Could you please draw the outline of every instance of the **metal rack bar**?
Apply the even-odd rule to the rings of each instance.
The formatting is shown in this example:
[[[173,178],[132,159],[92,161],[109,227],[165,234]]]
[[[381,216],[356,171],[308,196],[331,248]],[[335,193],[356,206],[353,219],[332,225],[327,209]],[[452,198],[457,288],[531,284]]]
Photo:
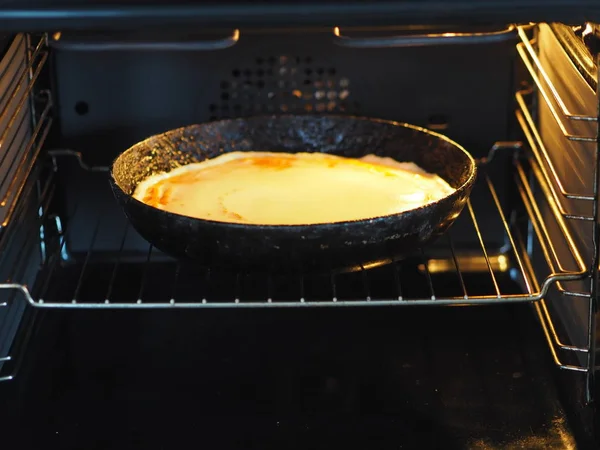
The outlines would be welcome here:
[[[588,348],[568,345],[563,343],[559,337],[555,327],[554,322],[548,309],[545,299],[543,299],[534,304],[536,313],[539,319],[552,354],[555,361],[556,365],[565,370],[571,370],[581,372],[587,372],[588,370],[579,366],[569,365],[562,363],[558,355],[558,350],[590,354],[590,349]],[[525,261],[525,268],[531,277],[533,273],[533,269],[529,260]],[[518,242],[523,250],[525,247],[521,236],[518,232]],[[539,286],[534,276],[531,278],[536,290]]]
[[[29,240],[25,248],[23,248],[13,265],[13,269],[10,273],[6,280],[9,284],[18,282],[21,277],[16,275],[25,271],[28,261],[28,257],[36,246],[35,240]],[[37,209],[42,208],[43,214],[33,221],[32,221],[25,234],[29,235],[31,233],[39,229],[49,213],[49,209],[48,207],[54,192],[54,186],[52,186],[49,193],[40,202]]]
[[[182,41],[124,41],[116,40],[94,41],[78,40],[67,37],[66,40],[60,32],[55,33],[50,41],[50,46],[59,50],[94,52],[117,51],[146,51],[155,52],[166,51],[170,52],[175,51],[211,51],[227,49],[237,44],[240,38],[240,30],[234,29],[229,36],[219,39],[214,39]]]
[[[427,262],[427,258],[426,256],[423,248],[420,249],[421,253],[421,257],[425,263],[423,264],[427,282],[428,288],[430,292],[431,296],[431,300],[436,300],[436,295],[434,290],[432,277],[427,265],[426,260]],[[474,220],[474,216],[472,216]]]
[[[300,303],[305,303],[305,284],[304,275],[302,274],[301,273],[299,277],[300,285]]]
[[[267,302],[271,303],[273,298],[273,283],[272,276],[269,274],[267,274]],[[179,263],[178,266],[179,268]]]
[[[562,350],[569,351],[584,353],[589,353],[589,348],[580,347],[564,344],[559,337],[549,311],[545,300],[541,300],[540,303],[541,310],[548,326],[548,329],[553,340],[558,348]]]
[[[176,297],[177,297],[177,286],[179,279],[181,267],[181,263],[177,263],[176,265],[173,282],[172,290],[171,301],[174,302]],[[270,295],[271,290],[269,289],[269,300],[271,297],[271,293]],[[269,287],[270,288],[270,284]]]
[[[570,214],[564,209],[554,186],[555,183],[562,196],[568,199],[593,202],[596,196],[571,193],[566,191],[546,148],[536,128],[523,96],[524,91],[518,91],[515,96],[519,108],[515,113],[517,120],[520,125],[531,150],[538,164],[540,172],[550,190],[549,192],[555,200],[561,214],[566,218],[585,220],[593,220],[592,216],[579,216]],[[546,164],[548,165],[551,175],[547,171]]]
[[[369,301],[371,300],[371,297],[369,284],[368,275],[366,271],[362,265],[361,266],[361,273],[363,285],[363,289],[364,291],[366,300]]]
[[[536,312],[553,359],[555,364],[559,369],[563,370],[588,373],[589,368],[563,363],[559,356],[556,344],[560,342],[556,333],[555,328],[550,315],[545,315],[541,307],[541,302],[537,302],[533,304],[534,311]],[[526,261],[526,268],[532,280],[534,289],[539,289],[533,269],[529,261]],[[575,351],[581,351],[587,353],[589,356],[589,349],[578,349]],[[560,343],[558,345],[560,350]]]
[[[532,117],[524,99],[524,95],[528,93],[527,91],[518,91],[515,95],[519,108],[516,112],[517,119],[538,162],[542,163],[542,156],[544,157],[543,161],[546,161],[552,173],[552,178],[559,188],[562,195],[569,199],[590,201],[594,201],[594,196],[580,194],[570,193],[566,191],[546,148],[536,128]],[[551,178],[544,168],[544,178],[550,183]]]
[[[563,125],[555,109],[551,105],[550,97],[536,74],[539,73],[547,85],[551,93],[554,100],[559,107],[563,116],[570,120],[597,122],[597,117],[572,113],[568,108],[562,99],[559,94],[542,65],[532,45],[524,27],[518,26],[518,34],[522,42],[516,46],[520,56],[544,99],[549,106],[557,123],[563,132],[567,135]],[[583,140],[581,139],[572,139],[575,140]],[[532,64],[529,59],[534,63]]]
[[[28,156],[33,148],[33,151],[30,157],[21,159],[12,178],[7,190],[4,196],[0,202],[1,207],[5,208],[15,186],[17,191],[17,198],[30,172],[33,167],[42,148],[42,145],[48,134],[53,121],[49,116],[52,105],[50,97],[48,94],[47,103],[34,130],[32,137],[28,143],[25,152]],[[8,178],[8,171],[2,180],[1,184],[4,184]],[[17,185],[18,180],[22,180],[21,184]]]
[[[8,305],[15,301],[15,296],[20,294],[26,299],[28,295],[28,291],[26,287],[16,282],[24,277],[28,266],[28,257],[34,249],[36,245],[36,241],[32,239],[27,241],[25,248],[21,249],[16,259],[13,263],[11,271],[7,278],[6,283],[0,285],[0,289],[12,290],[13,293],[6,303]],[[19,370],[22,360],[22,349],[28,342],[34,330],[34,322],[37,312],[33,311],[31,320],[27,320],[21,323],[20,327],[26,330],[20,332],[20,337],[19,337],[11,350],[16,356],[10,354],[4,357],[0,358],[0,362],[6,363],[9,362],[14,363],[9,374],[0,376],[0,382],[13,380]],[[42,211],[42,214],[38,215],[36,219],[28,222],[25,230],[21,230],[26,237],[35,232],[47,218],[49,213],[49,204],[53,197],[55,185],[52,181],[52,177],[49,177],[41,190],[41,194],[37,204],[36,209]],[[32,191],[36,183],[32,181],[29,184],[27,195]],[[26,209],[24,208],[16,213],[18,214]],[[3,322],[2,326],[6,326],[7,322]]]
[[[24,55],[20,55],[18,51],[14,51],[10,56],[4,68],[0,74],[0,78],[4,77],[18,57]],[[15,40],[20,40],[20,43],[26,42],[26,38],[22,33],[15,38]],[[1,94],[0,103],[3,102],[7,95],[10,91],[7,90]],[[9,49],[8,51],[10,51],[10,47]]]
[[[51,256],[48,260],[50,262],[50,266],[48,269],[48,273],[45,278],[41,291],[41,295],[39,301],[40,303],[44,304],[44,296],[50,286],[50,282],[54,273],[58,266],[59,262],[61,259],[61,255],[66,245],[67,239],[72,229],[71,223],[67,223],[67,224],[63,231],[62,236],[62,240],[55,254]],[[81,203],[77,202],[74,207],[73,214],[74,216],[77,212],[80,204]]]
[[[569,271],[563,267],[562,263],[556,253],[548,230],[544,223],[543,217],[538,207],[528,182],[523,166],[520,163],[516,163],[516,177],[519,182],[518,185],[519,194],[526,208],[537,236],[544,255],[550,269],[555,272],[557,266],[560,273],[565,273]],[[543,180],[539,180],[541,187],[556,218],[559,227],[564,236],[574,261],[578,268],[576,279],[580,279],[589,274],[585,263],[578,249],[570,232],[566,226],[562,217],[557,211],[557,207],[549,196],[547,190],[548,188],[544,186]]]
[[[461,287],[464,295],[464,299],[468,299],[468,296],[466,287],[463,276],[461,272],[460,266],[458,260],[454,246],[450,233],[448,233],[447,236],[448,244],[450,249],[456,272],[458,276]]]
[[[5,162],[8,155],[7,150],[14,145],[18,145],[15,140],[23,126],[32,118],[23,113],[26,106],[32,102],[34,85],[40,75],[48,56],[46,49],[46,39],[45,34],[31,51],[26,64],[17,74],[11,85],[16,84],[13,89],[4,93],[3,100],[8,98],[5,108],[0,114],[0,120],[8,114],[14,106],[14,110],[0,136],[0,146],[5,150],[3,154],[1,164]],[[1,227],[6,227],[14,211],[15,206],[22,192],[24,186],[42,147],[43,142],[48,134],[52,121],[49,114],[52,105],[49,93],[45,92],[41,97],[45,104],[39,118],[35,118],[32,134],[24,148],[17,152],[5,170],[3,178],[0,182],[0,192],[4,192],[0,201],[0,208],[7,208]],[[14,133],[10,142],[6,142],[10,132]],[[17,106],[11,104],[18,100]]]
[[[514,256],[521,274],[526,275],[527,273],[524,267],[523,257],[521,255],[517,250],[517,246],[510,230],[509,224],[502,210],[501,204],[494,187],[489,177],[486,174],[486,181],[489,189],[494,201],[494,203],[500,214],[502,222],[510,243],[511,247],[513,250]],[[530,278],[524,275],[523,280],[527,294],[532,294],[533,291]]]
[[[567,130],[558,113],[549,98],[548,94],[537,76],[533,67],[530,62],[529,62],[521,44],[517,45],[517,50],[530,74],[539,91],[546,103],[555,121],[564,137],[571,141],[588,142],[596,142],[596,137],[584,136],[570,134]],[[572,116],[571,118],[578,117],[580,116]]]
[[[9,109],[8,105],[17,98],[20,90],[25,85],[25,91],[22,98],[18,104],[15,112],[11,117],[5,129],[0,136],[0,142],[4,142],[7,135],[13,127],[14,123],[21,109],[26,104],[29,95],[32,91],[35,82],[39,76],[41,69],[46,61],[48,55],[45,49],[46,45],[46,41],[43,37],[35,47],[29,59],[28,64],[19,71],[16,79],[19,81],[12,91],[5,91],[2,95],[0,102],[4,102],[7,95],[9,95],[7,105],[0,114],[0,118],[5,116]],[[38,64],[33,73],[33,77],[29,78],[29,71],[32,70],[39,57],[40,59]]]
[[[551,207],[553,216],[561,215],[563,218],[591,222],[593,228],[592,237],[594,244],[595,253],[589,265],[590,271],[597,271],[597,264],[598,190],[598,136],[575,136],[568,133],[561,118],[560,114],[567,119],[591,122],[597,122],[597,117],[572,113],[567,107],[541,63],[529,39],[523,30],[518,30],[522,43],[517,45],[517,50],[536,87],[539,94],[547,106],[554,120],[565,137],[572,141],[592,142],[596,144],[594,167],[594,180],[593,193],[589,195],[567,192],[563,185],[526,104],[525,95],[532,93],[532,90],[524,90],[516,92],[517,108],[516,116],[526,138],[536,163],[532,165],[532,173],[541,185],[544,195],[551,195],[553,201]],[[564,343],[559,337],[545,300],[541,300],[535,307],[538,316],[555,361],[562,369],[589,372],[594,366],[594,356],[590,351],[593,338],[594,302],[591,292],[594,288],[589,292],[575,292],[565,289],[560,280],[556,285],[556,289],[561,296],[574,300],[579,299],[587,300],[589,304],[588,342],[586,347],[571,346]],[[591,202],[591,214],[569,214],[561,202],[555,185],[562,197],[572,200]],[[587,353],[587,362],[584,367],[563,364],[560,360],[558,351]],[[548,90],[559,109],[559,114],[551,100]],[[544,258],[548,259],[547,249],[543,248]],[[568,243],[571,251],[575,247]],[[540,81],[540,75],[545,84]]]
[[[532,138],[532,132],[538,137],[539,148],[542,148],[549,166],[553,169],[552,163],[546,151],[525,105],[522,92],[518,92],[516,97],[521,109],[516,112],[520,124],[534,154],[535,160],[531,161],[532,171],[540,186],[565,239],[574,260],[582,272],[582,278],[587,276],[584,272],[585,264],[563,219],[573,218],[563,211],[547,172],[543,170],[544,166],[536,145]],[[559,369],[586,373],[590,371],[590,347],[581,347],[565,344],[559,337],[551,315],[544,297],[534,304],[534,310],[538,317],[554,361]],[[519,192],[528,211],[533,226],[547,264],[554,270],[555,264],[562,268],[561,261],[556,254],[541,214],[535,202],[523,167],[517,163],[517,177],[520,178]],[[587,363],[585,366],[563,363],[558,351],[587,354]],[[534,287],[537,291],[539,285],[528,257],[524,262],[524,273],[528,274]],[[577,293],[564,290],[561,284],[558,280],[555,287],[562,295],[589,298],[589,294]],[[517,234],[522,251],[526,251],[523,241],[517,229]],[[560,180],[556,176],[557,184],[562,187]]]
[[[210,280],[211,276],[211,272],[210,268],[206,270],[205,277],[205,282],[208,287]],[[207,303],[206,293],[205,295],[202,299],[202,303],[205,304]]]
[[[146,258],[146,262],[144,265],[143,273],[137,300],[137,303],[142,303],[143,295],[147,279],[147,276],[149,264],[151,260],[152,255],[153,247],[152,245],[149,245],[147,254]]]
[[[334,27],[333,31],[334,37],[334,43],[340,46],[352,48],[396,48],[413,47],[434,46],[488,44],[507,41],[516,37],[516,25],[511,25],[500,30],[485,32],[474,32],[468,33],[462,32],[453,32],[388,36],[368,37],[355,38],[343,35],[339,27]]]
[[[26,313],[25,319],[22,319],[20,327],[23,328],[17,341],[13,346],[14,353],[17,357],[7,356],[4,362],[7,363],[12,363],[11,372],[7,375],[0,376],[0,382],[9,381],[13,380],[18,374],[24,359],[22,356],[24,352],[24,349],[30,341],[36,329],[35,326],[39,312],[38,310],[32,310],[27,316],[27,310]]]
[[[4,164],[9,155],[8,149],[10,149],[13,145],[17,143],[17,138],[21,132],[21,131],[26,129],[31,123],[31,117],[25,114],[24,113],[18,123],[15,126],[12,131],[14,131],[12,136],[10,142],[0,141],[0,148],[6,149],[1,158],[0,159],[0,165]],[[15,120],[23,111],[23,108],[19,108],[14,116]],[[9,130],[8,128],[2,133],[8,135]]]
[[[25,202],[18,202],[15,206],[13,214],[15,219],[8,224],[5,230],[5,234],[0,241],[0,252],[5,252],[12,241],[9,237],[11,236],[13,232],[18,232],[16,229],[23,214]],[[54,181],[53,173],[50,176],[45,179],[39,196],[38,209],[42,204],[43,200],[50,194]],[[37,186],[33,179],[30,182],[26,184],[22,194],[25,199],[29,199],[33,195],[35,195],[35,191]]]
[[[482,249],[486,264],[488,270],[491,278],[498,298],[502,297],[501,295],[497,280],[494,274],[490,261],[477,220],[470,199],[467,202],[467,207],[472,221],[475,228],[478,239]]]
[[[235,278],[234,291],[234,302],[239,304],[241,295],[240,294],[240,279],[241,275],[238,271]],[[335,294],[334,297],[335,299]]]
[[[31,125],[35,128],[38,122],[38,116],[36,110],[36,103],[33,95],[29,95],[29,106],[31,113]],[[28,67],[33,60],[33,55],[35,50],[31,44],[32,35],[26,35],[27,53],[27,61]],[[29,83],[33,84],[35,73],[32,67],[28,72]],[[47,34],[42,37],[46,39]]]
[[[119,248],[119,250],[113,269],[105,297],[105,303],[110,303],[111,296],[121,259],[122,252],[125,244],[128,233],[130,226],[128,221],[125,225]]]
[[[330,280],[331,294],[332,300],[333,302],[337,302],[337,290],[335,280],[335,274],[332,272],[330,275]]]
[[[402,287],[400,279],[401,267],[401,266],[397,261],[393,261],[394,271],[393,269],[394,278],[396,289],[398,295],[397,300],[399,301],[403,301],[404,299],[402,293]]]
[[[90,242],[90,245],[85,257],[73,296],[72,302],[76,303],[78,296],[84,280],[85,276],[86,269],[88,265],[93,252],[93,248],[96,240],[102,219],[102,215],[100,213],[96,222],[95,227],[93,231],[92,238]]]
[[[585,298],[589,299],[591,298],[591,294],[590,293],[569,291],[563,288],[561,288],[561,283],[557,283],[557,287],[560,293],[565,296],[574,297]]]

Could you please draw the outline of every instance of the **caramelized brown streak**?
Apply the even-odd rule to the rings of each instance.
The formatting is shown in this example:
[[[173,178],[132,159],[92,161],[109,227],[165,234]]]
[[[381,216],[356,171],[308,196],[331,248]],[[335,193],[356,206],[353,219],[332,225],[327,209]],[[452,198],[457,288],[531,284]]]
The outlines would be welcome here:
[[[199,172],[184,172],[184,173],[171,177],[166,180],[161,181],[156,184],[156,186],[160,186],[166,183],[174,185],[182,185],[191,184],[200,178]]]
[[[223,202],[223,198],[219,198],[219,204],[221,211],[224,216],[229,218],[232,219],[236,219],[240,221],[244,221],[248,221],[245,219],[239,214],[235,212],[230,211],[224,206]]]
[[[269,156],[265,157],[259,157],[245,158],[244,161],[249,161],[252,165],[261,167],[279,169],[286,169],[292,166],[295,158],[283,156],[272,157]]]
[[[171,196],[172,191],[172,187],[166,187],[164,190],[164,191],[158,200],[158,204],[159,203],[164,206],[167,204]]]
[[[146,194],[143,199],[143,202],[149,205],[150,206],[156,207],[157,205],[157,190],[156,186],[152,186],[147,190]]]

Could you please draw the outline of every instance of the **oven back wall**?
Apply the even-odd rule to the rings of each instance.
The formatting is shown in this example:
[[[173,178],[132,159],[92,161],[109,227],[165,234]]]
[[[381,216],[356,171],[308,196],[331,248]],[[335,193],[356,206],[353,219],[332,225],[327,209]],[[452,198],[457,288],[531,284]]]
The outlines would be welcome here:
[[[484,156],[495,141],[508,138],[508,118],[512,113],[511,102],[514,42],[510,41],[493,44],[433,47],[361,49],[346,48],[334,44],[332,32],[272,33],[246,33],[242,31],[240,41],[231,48],[214,51],[95,51],[56,49],[54,56],[55,89],[62,140],[61,147],[81,151],[88,163],[107,165],[124,149],[147,136],[181,126],[213,119],[259,114],[317,112],[371,116],[435,127],[463,145],[476,157]],[[488,224],[482,219],[489,236],[502,236],[502,225],[493,220]],[[101,194],[89,207],[114,200]],[[91,185],[89,196],[96,196]]]

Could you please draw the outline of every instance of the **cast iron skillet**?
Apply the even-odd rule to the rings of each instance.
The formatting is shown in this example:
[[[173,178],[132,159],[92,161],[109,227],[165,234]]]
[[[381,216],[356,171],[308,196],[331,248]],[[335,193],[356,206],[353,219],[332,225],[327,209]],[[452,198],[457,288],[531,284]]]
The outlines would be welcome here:
[[[148,138],[125,151],[114,161],[110,181],[115,196],[134,228],[155,247],[177,258],[193,260],[205,266],[252,272],[271,271],[297,271],[347,270],[375,264],[406,256],[446,231],[463,209],[476,177],[476,166],[472,157],[461,147],[444,136],[410,125],[375,119],[343,116],[301,115],[283,115],[224,120],[185,127]],[[138,183],[150,175],[233,151],[323,152],[350,157],[360,157],[370,153],[391,157],[396,160],[414,162],[427,171],[438,174],[456,189],[454,193],[434,203],[406,212],[362,220],[322,224],[281,226],[236,224],[197,219],[162,211],[134,199],[132,195]]]

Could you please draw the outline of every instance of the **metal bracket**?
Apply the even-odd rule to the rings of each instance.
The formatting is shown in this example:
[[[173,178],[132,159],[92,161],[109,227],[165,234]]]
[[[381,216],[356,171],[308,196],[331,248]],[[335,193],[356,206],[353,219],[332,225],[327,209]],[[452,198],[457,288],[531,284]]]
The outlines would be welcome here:
[[[61,32],[54,33],[49,41],[49,45],[57,50],[84,51],[88,52],[93,51],[99,52],[106,51],[210,51],[226,49],[231,47],[238,43],[240,36],[240,30],[234,29],[230,36],[221,39],[211,40],[173,41],[130,41],[108,40],[81,40],[65,38]]]
[[[488,44],[507,41],[516,38],[516,25],[510,25],[502,30],[487,32],[458,33],[454,32],[406,35],[401,35],[381,37],[372,37],[354,38],[343,35],[339,27],[333,28],[334,39],[334,43],[340,46],[352,48],[393,48],[456,45]]]

